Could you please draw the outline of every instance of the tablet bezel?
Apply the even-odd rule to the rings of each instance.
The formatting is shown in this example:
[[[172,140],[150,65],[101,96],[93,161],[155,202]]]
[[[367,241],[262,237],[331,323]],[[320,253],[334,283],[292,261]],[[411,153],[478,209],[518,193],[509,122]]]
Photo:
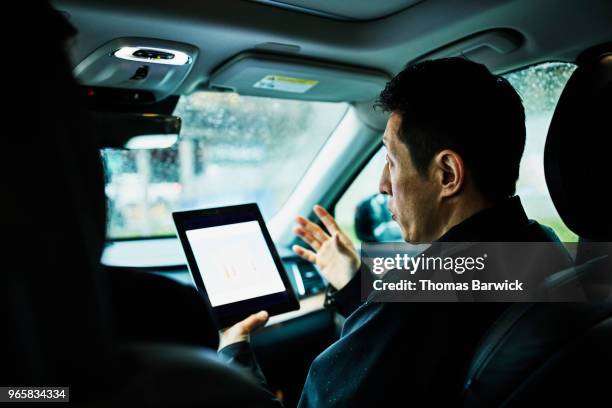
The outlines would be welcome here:
[[[210,314],[219,329],[228,327],[261,310],[266,310],[271,316],[299,309],[299,304],[282,262],[266,226],[257,203],[175,212],[172,214],[177,233],[187,260],[187,266],[199,292],[205,301]],[[195,228],[187,228],[185,224],[191,221],[208,217],[221,217],[233,215],[244,215],[246,219],[240,222],[257,221],[286,291],[217,306],[212,306],[192,249],[185,231]],[[233,223],[213,222],[209,227],[220,225],[229,225]]]

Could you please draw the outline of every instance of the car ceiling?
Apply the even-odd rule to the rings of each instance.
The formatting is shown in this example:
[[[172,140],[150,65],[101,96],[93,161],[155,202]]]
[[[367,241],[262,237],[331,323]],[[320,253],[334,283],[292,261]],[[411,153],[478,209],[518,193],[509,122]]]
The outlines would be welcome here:
[[[490,70],[503,72],[545,60],[572,60],[587,47],[612,40],[612,2],[608,0],[557,1],[553,0],[500,0],[478,1],[440,0],[374,2],[362,1],[351,2],[341,1],[320,2],[313,0],[272,1],[266,0],[227,0],[223,1],[155,0],[91,0],[86,2],[75,0],[53,1],[55,8],[65,13],[80,32],[71,51],[71,59],[75,66],[100,46],[118,37],[147,37],[181,42],[193,45],[199,49],[199,55],[190,74],[177,91],[182,94],[190,93],[202,86],[214,70],[226,61],[248,49],[289,52],[298,56],[375,69],[392,75],[400,71],[406,63],[463,38],[483,31],[502,28],[515,30],[523,36],[521,47],[511,52],[497,55],[487,60]]]
[[[282,8],[304,12],[304,13],[342,20],[369,20],[384,17],[406,9],[411,6],[423,0],[388,0],[382,1],[360,0],[328,0],[324,1],[316,0],[250,0]]]

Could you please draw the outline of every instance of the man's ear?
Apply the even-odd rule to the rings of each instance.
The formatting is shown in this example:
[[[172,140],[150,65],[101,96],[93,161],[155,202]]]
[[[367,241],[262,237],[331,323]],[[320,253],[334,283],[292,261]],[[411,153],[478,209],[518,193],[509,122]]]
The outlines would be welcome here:
[[[461,156],[454,151],[449,149],[445,149],[436,154],[433,161],[433,169],[435,172],[434,176],[436,181],[439,185],[441,193],[441,197],[451,197],[457,194],[463,187],[465,180],[465,167]]]

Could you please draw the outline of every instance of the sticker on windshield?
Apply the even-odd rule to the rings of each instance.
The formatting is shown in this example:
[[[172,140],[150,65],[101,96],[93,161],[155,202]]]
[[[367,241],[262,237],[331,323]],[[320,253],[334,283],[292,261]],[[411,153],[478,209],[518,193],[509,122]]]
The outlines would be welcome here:
[[[316,85],[319,81],[313,80],[282,76],[272,75],[267,75],[254,84],[253,87],[287,92],[296,93],[304,93]]]

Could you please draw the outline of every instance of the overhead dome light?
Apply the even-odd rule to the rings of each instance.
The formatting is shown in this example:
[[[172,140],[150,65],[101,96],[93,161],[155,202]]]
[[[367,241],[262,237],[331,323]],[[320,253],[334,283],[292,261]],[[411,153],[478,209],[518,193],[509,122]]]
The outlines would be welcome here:
[[[114,56],[121,59],[140,62],[144,62],[169,65],[184,65],[190,63],[190,57],[185,53],[181,51],[166,49],[147,47],[122,47],[114,53]]]
[[[177,134],[172,135],[170,134],[162,134],[158,135],[146,135],[136,136],[130,139],[125,145],[125,149],[163,149],[168,148],[172,146],[177,142],[178,138]]]

